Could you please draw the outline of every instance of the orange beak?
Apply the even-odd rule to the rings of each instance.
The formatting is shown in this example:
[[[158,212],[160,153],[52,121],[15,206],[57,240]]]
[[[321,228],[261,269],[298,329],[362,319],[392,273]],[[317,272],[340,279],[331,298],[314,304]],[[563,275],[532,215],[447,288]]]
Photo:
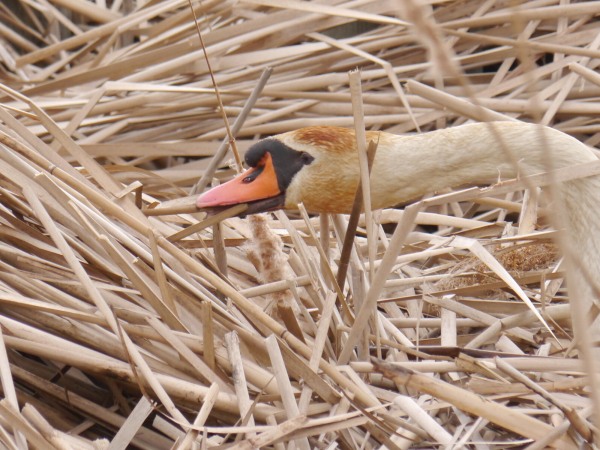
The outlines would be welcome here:
[[[259,162],[257,166],[250,169],[235,178],[200,195],[196,201],[197,208],[208,208],[252,202],[278,196],[281,194],[271,156],[268,151]]]

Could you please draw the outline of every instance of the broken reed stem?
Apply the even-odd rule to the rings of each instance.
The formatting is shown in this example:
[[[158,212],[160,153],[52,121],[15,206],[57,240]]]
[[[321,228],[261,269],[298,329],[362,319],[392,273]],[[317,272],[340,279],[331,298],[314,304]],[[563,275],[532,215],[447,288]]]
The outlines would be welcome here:
[[[208,53],[204,41],[196,15],[196,11],[193,7],[192,0],[189,0],[189,4],[193,17],[201,47],[204,55],[211,81],[215,91],[215,94],[219,108],[227,134],[229,141],[236,163],[239,171],[242,166],[242,162],[235,141],[235,137],[230,128],[228,119],[222,100],[220,91],[213,71]]]
[[[376,370],[380,371],[398,383],[409,388],[418,389],[419,392],[427,393],[456,405],[460,405],[461,409],[469,412],[474,415],[483,417],[508,429],[517,431],[520,435],[535,439],[542,439],[552,431],[552,427],[523,413],[499,404],[494,408],[489,408],[486,400],[477,395],[456,387],[454,385],[419,374],[397,368],[390,364],[377,362],[375,366]],[[565,436],[557,437],[556,444],[565,449],[576,449],[577,447],[572,440]]]
[[[366,134],[364,119],[364,113],[362,97],[361,81],[359,71],[349,71],[349,81],[352,104],[356,145],[360,170],[360,190],[363,197],[364,213],[367,231],[367,236],[369,260],[369,280],[372,280],[374,273],[374,266],[376,237],[374,234],[374,223],[371,202],[370,175],[370,167],[368,162]]]
[[[349,264],[351,251],[354,244],[354,239],[360,218],[360,215],[363,209],[363,204],[362,181],[359,181],[352,209],[344,238],[337,275],[337,283],[340,288],[343,289]],[[367,164],[369,173],[375,157],[377,146],[376,142],[370,141],[367,150]]]
[[[360,307],[350,333],[338,361],[343,364],[349,361],[354,346],[365,329],[371,316],[376,310],[376,305],[378,297],[383,288],[385,279],[389,273],[393,266],[392,264],[402,245],[406,237],[414,226],[414,219],[419,210],[422,206],[421,203],[415,203],[405,209],[402,222],[398,224],[383,258],[381,266],[376,273],[373,279],[368,292],[367,297]]]
[[[244,105],[241,111],[235,120],[231,130],[227,132],[235,137],[241,129],[256,103],[268,81],[272,72],[272,68],[268,67],[262,73],[256,85]],[[191,190],[191,194],[196,194],[202,192],[209,184],[216,170],[226,155],[228,140],[223,142],[211,160],[209,165],[205,170],[202,176]],[[239,156],[236,157],[236,172],[241,172],[243,167],[240,160],[238,163]]]

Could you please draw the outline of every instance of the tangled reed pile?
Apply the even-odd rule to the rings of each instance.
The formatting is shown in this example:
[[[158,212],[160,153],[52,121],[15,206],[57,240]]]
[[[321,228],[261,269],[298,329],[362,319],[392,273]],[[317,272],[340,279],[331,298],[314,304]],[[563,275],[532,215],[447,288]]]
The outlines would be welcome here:
[[[591,448],[599,420],[592,395],[594,382],[580,360],[564,282],[564,270],[552,245],[548,218],[553,212],[517,183],[433,198],[413,220],[418,228],[406,235],[400,255],[383,262],[391,231],[408,216],[393,208],[363,218],[357,231],[346,285],[333,289],[348,218],[277,213],[248,219],[209,217],[193,208],[193,193],[234,174],[240,162],[229,149],[231,132],[239,154],[260,137],[315,124],[365,127],[399,133],[420,132],[474,121],[513,118],[550,125],[594,147],[600,142],[600,21],[600,2],[538,1],[390,1],[204,0],[124,1],[14,0],[0,4],[0,359],[0,441],[4,448],[77,449],[300,448],[346,449],[451,448]],[[378,289],[377,304],[366,319],[355,314],[370,290]],[[340,358],[349,335],[356,326],[367,326],[357,346]],[[532,313],[523,296],[544,314],[548,328]],[[379,271],[386,275],[383,285],[370,284]]]

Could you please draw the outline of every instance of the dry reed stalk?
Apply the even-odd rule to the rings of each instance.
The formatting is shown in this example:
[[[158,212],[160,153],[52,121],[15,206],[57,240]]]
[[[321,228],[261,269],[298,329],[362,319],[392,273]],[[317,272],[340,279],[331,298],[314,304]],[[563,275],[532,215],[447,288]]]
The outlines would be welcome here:
[[[480,188],[439,193],[402,213],[392,209],[358,220],[356,232],[348,233],[345,217],[312,218],[302,209],[299,221],[281,214],[264,229],[279,238],[275,251],[290,269],[264,280],[240,248],[252,237],[247,221],[231,218],[232,212],[206,220],[195,212],[194,183],[228,179],[233,173],[221,150],[223,138],[230,139],[220,111],[235,120],[232,129],[241,153],[259,138],[304,126],[325,124],[399,132],[424,131],[480,119],[541,120],[594,146],[600,143],[598,63],[598,2],[565,3],[415,2],[406,16],[390,1],[357,4],[210,0],[193,5],[209,60],[204,60],[187,0],[152,3],[127,11],[127,2],[13,1],[0,7],[0,65],[3,71],[0,106],[0,323],[5,354],[0,362],[3,395],[0,442],[11,449],[23,443],[44,448],[107,445],[159,449],[192,445],[283,448],[291,442],[304,447],[340,445],[346,448],[419,445],[430,449],[447,442],[466,447],[484,439],[497,446],[511,446],[528,436],[539,445],[572,448],[590,439],[590,388],[595,382],[583,364],[571,335],[583,325],[571,321],[562,280],[570,269],[566,262],[516,274],[501,253],[508,248],[528,260],[527,248],[542,247],[557,234],[545,225],[555,209],[539,202],[532,189],[598,174],[600,164],[587,164]],[[405,390],[374,371],[371,356],[417,372]],[[286,327],[269,316],[254,302],[285,297],[300,310],[286,316]],[[148,408],[146,426],[134,425],[132,411],[144,393],[159,401],[159,413],[170,415],[170,423]],[[391,403],[401,394],[415,400],[419,426]],[[234,362],[224,347],[232,332],[240,337]],[[349,283],[335,283],[346,260],[351,267]],[[343,234],[348,234],[350,252],[340,260]],[[502,418],[477,409],[483,404],[506,415]],[[431,386],[439,386],[427,404],[420,401]],[[222,106],[216,97],[211,76],[218,82]],[[274,382],[270,367],[277,366],[278,380]],[[231,393],[244,392],[243,403]],[[566,437],[568,423],[577,431]]]
[[[375,224],[372,215],[370,181],[370,167],[368,159],[367,147],[369,144],[366,140],[366,132],[364,124],[364,113],[362,99],[360,76],[358,71],[351,71],[349,74],[349,81],[353,112],[353,118],[360,171],[360,179],[365,220],[366,224],[369,260],[369,280],[374,276],[375,242],[374,230]]]
[[[11,424],[18,432],[17,436],[25,436],[28,442],[40,448],[58,449],[48,438],[48,436],[45,436],[33,427],[25,417],[12,407],[7,399],[3,399],[0,403],[0,410],[4,419],[5,420],[9,420]],[[9,440],[7,443],[13,448],[17,448],[16,443]]]
[[[443,443],[448,446],[452,440],[452,436],[447,432],[412,399],[405,396],[399,396],[394,399],[394,404],[404,411],[415,422],[421,427],[428,432],[429,435],[437,442]]]
[[[463,409],[473,414],[482,416],[508,429],[518,429],[519,434],[534,439],[543,439],[546,433],[550,432],[551,428],[541,422],[515,410],[498,404],[493,408],[489,408],[485,400],[476,395],[455,387],[449,384],[438,381],[424,375],[395,370],[390,367],[381,365],[377,367],[389,376],[393,377],[394,381],[403,385],[414,388],[421,392],[428,393],[457,405]],[[559,437],[559,445],[563,448],[576,448],[568,438]]]
[[[249,395],[248,388],[242,362],[242,357],[240,351],[240,343],[238,335],[234,331],[225,336],[225,341],[232,369],[232,380],[239,406],[240,414],[244,425],[254,426],[255,422],[252,410],[252,403]]]
[[[407,208],[402,220],[398,225],[394,233],[388,248],[382,260],[381,266],[374,277],[367,297],[357,313],[356,320],[353,325],[352,330],[339,357],[340,363],[345,363],[350,359],[350,355],[359,336],[365,328],[370,315],[371,315],[378,297],[383,287],[383,283],[392,268],[391,264],[408,234],[412,229],[414,225],[414,218],[421,207],[418,203]]]
[[[271,335],[266,339],[267,349],[268,349],[274,376],[281,390],[281,400],[283,404],[287,419],[289,420],[297,418],[302,418],[298,406],[294,397],[294,392],[291,384],[290,379],[283,356],[279,350],[279,345],[275,336]],[[295,441],[297,446],[302,449],[306,450],[310,449],[310,445],[307,439],[305,438]]]
[[[154,406],[147,398],[142,396],[130,415],[121,427],[111,442],[109,449],[112,450],[126,449],[135,435],[136,435],[139,429],[152,411]]]
[[[218,392],[218,384],[212,384],[203,404],[198,413],[193,423],[193,427],[199,427],[203,426],[207,419],[208,419],[215,402],[216,396]],[[198,437],[199,433],[194,429],[190,429],[183,440],[179,444],[176,448],[183,450],[189,448]]]
[[[508,374],[515,379],[523,383],[531,389],[539,394],[543,398],[547,400],[561,410],[574,428],[580,434],[587,440],[592,439],[592,433],[588,424],[586,424],[578,414],[569,407],[561,402],[560,400],[535,383],[532,382],[522,374],[503,361],[498,359],[495,364],[499,369]]]

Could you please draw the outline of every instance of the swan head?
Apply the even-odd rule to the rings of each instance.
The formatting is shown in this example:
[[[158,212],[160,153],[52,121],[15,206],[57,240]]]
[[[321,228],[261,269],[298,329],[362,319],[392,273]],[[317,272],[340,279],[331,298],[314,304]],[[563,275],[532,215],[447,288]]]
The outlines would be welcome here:
[[[245,156],[245,161],[249,169],[235,178],[200,195],[195,204],[200,209],[217,209],[243,203],[248,203],[248,208],[244,211],[244,215],[279,209],[297,209],[297,205],[302,202],[308,211],[338,213],[351,211],[359,177],[354,134],[351,130],[335,127],[307,127],[262,140],[250,147]]]

